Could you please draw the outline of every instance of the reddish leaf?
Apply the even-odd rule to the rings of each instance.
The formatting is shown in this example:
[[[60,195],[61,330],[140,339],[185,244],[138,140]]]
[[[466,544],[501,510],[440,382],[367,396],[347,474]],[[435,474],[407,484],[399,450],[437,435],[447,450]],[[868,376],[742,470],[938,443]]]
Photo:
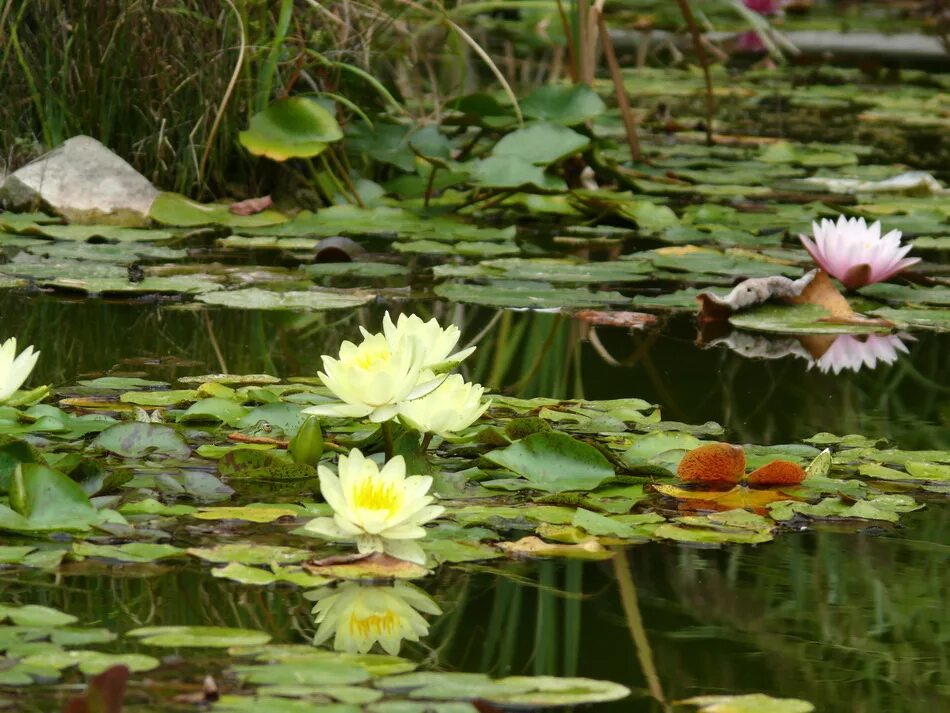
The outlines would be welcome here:
[[[63,713],[122,713],[125,695],[126,686],[130,671],[125,665],[115,665],[90,680],[86,692],[69,700]]]
[[[655,484],[654,489],[661,494],[678,499],[686,509],[694,511],[743,509],[764,514],[765,508],[770,503],[785,500],[798,500],[778,490],[772,489],[763,489],[759,490],[738,486],[726,491],[714,491],[690,490],[667,484]]]
[[[581,310],[574,313],[574,317],[586,323],[598,326],[606,326],[636,329],[642,329],[655,323],[657,319],[655,315],[629,311],[620,311],[614,312],[591,310]]]

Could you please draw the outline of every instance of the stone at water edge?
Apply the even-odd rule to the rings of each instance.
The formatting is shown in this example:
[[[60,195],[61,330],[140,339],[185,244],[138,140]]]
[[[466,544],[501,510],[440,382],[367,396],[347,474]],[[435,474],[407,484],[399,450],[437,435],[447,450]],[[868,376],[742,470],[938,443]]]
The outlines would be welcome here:
[[[8,209],[21,210],[45,209],[62,216],[72,223],[101,223],[130,226],[141,226],[147,224],[149,211],[159,191],[129,164],[98,141],[88,136],[76,136],[66,141],[59,147],[7,176],[0,190],[0,200]]]

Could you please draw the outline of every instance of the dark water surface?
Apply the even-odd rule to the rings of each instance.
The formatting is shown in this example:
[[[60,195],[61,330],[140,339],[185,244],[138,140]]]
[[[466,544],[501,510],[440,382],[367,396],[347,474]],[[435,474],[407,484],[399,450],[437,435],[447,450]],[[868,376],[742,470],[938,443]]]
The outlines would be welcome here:
[[[758,692],[809,699],[818,711],[907,712],[944,710],[950,697],[950,611],[944,598],[950,590],[950,530],[945,503],[936,495],[927,509],[904,516],[901,527],[783,534],[770,544],[709,549],[662,544],[635,546],[613,563],[492,563],[443,569],[423,585],[443,608],[426,640],[403,651],[411,658],[451,670],[591,676],[622,682],[635,690],[635,697],[599,709],[615,711],[665,711],[668,702],[699,694]],[[950,335],[921,334],[895,363],[837,375],[823,373],[798,356],[752,360],[721,346],[698,348],[692,321],[672,318],[654,333],[598,328],[592,341],[585,325],[564,316],[425,303],[417,309],[463,325],[463,342],[483,332],[468,375],[495,390],[522,396],[609,398],[638,396],[660,403],[665,418],[697,423],[715,419],[734,442],[782,443],[825,431],[883,437],[904,448],[950,448]],[[4,331],[44,352],[32,382],[62,385],[107,371],[168,379],[213,371],[310,375],[316,371],[320,354],[357,335],[357,327],[379,328],[383,307],[307,315],[228,311],[197,311],[185,306],[60,300],[7,293],[0,301]],[[213,578],[198,565],[107,566],[84,563],[69,564],[61,576],[0,574],[0,600],[49,605],[80,617],[81,623],[122,631],[141,625],[206,624],[260,628],[280,642],[304,643],[313,635],[311,605],[298,590],[251,587]],[[173,661],[156,678],[195,680],[194,663],[176,668]],[[136,686],[129,700],[148,700],[148,690]],[[628,627],[632,613],[642,619],[642,629]],[[23,710],[48,710],[23,698]]]

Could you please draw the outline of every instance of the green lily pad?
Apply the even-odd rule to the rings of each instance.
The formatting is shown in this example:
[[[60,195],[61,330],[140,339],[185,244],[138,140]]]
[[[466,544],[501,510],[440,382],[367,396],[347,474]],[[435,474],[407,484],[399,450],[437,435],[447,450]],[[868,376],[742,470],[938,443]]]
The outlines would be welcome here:
[[[153,455],[185,460],[191,455],[191,450],[182,436],[173,428],[161,424],[134,422],[117,423],[106,429],[92,442],[92,446],[104,449],[123,457],[135,459]]]
[[[554,288],[540,282],[495,282],[483,285],[475,284],[448,283],[436,286],[434,290],[435,294],[449,301],[500,307],[547,309],[597,307],[623,303],[628,300],[618,292],[589,291],[582,288]]]
[[[270,209],[248,216],[235,215],[229,211],[229,204],[202,204],[175,193],[163,192],[158,195],[150,208],[149,217],[160,224],[172,226],[189,227],[212,225],[222,225],[235,228],[248,228],[273,225],[286,222],[287,216]]]
[[[768,304],[751,310],[735,313],[729,317],[729,322],[739,328],[768,333],[803,334],[860,334],[883,333],[890,331],[889,327],[871,322],[867,324],[853,323],[843,323],[831,321],[829,313],[820,306],[807,304],[797,305],[772,305]]]
[[[810,713],[816,709],[811,703],[800,699],[774,698],[762,693],[739,695],[711,695],[694,697],[681,701],[681,703],[697,706],[702,713]]]
[[[185,555],[185,551],[172,545],[156,543],[129,543],[121,545],[103,545],[86,542],[78,542],[73,547],[73,554],[82,557],[95,557],[126,562],[138,563],[151,562],[161,559]]]
[[[539,432],[531,435],[503,449],[499,449],[486,454],[486,459],[523,477],[535,488],[555,493],[573,490],[589,491],[594,489],[604,481],[614,476],[614,469],[600,451],[590,445],[559,432]]]
[[[599,115],[606,111],[606,105],[599,95],[585,84],[567,85],[546,84],[536,89],[519,103],[525,117],[571,126],[582,123]]]
[[[328,144],[343,139],[343,132],[333,115],[318,103],[305,97],[288,97],[274,102],[265,109],[251,117],[249,128],[239,134],[239,142],[253,154],[264,156],[276,161],[284,161],[290,158],[315,156],[323,152]]]
[[[548,123],[536,123],[509,133],[500,140],[494,148],[492,154],[494,159],[518,159],[536,166],[547,166],[569,156],[584,150],[590,143],[589,138],[566,127]],[[475,176],[484,179],[484,168],[477,170]]]
[[[226,648],[234,646],[255,646],[265,644],[271,639],[270,635],[257,630],[206,626],[156,626],[136,628],[127,632],[126,636],[140,639],[143,644],[161,647]]]

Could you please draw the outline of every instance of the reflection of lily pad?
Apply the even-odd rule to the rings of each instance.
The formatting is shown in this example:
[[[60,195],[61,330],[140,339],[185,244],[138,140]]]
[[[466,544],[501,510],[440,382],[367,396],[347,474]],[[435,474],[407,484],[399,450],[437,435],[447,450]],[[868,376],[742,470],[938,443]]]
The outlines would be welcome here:
[[[130,631],[125,635],[140,639],[143,644],[162,647],[228,648],[234,646],[252,646],[265,644],[271,639],[270,635],[260,631],[234,628],[203,626],[156,626],[137,628]]]
[[[246,288],[201,295],[197,298],[203,303],[241,309],[280,310],[327,310],[351,308],[365,304],[375,298],[373,294],[360,291],[346,292],[314,289],[306,291],[295,291],[281,292],[255,288]]]
[[[729,322],[737,327],[754,331],[796,334],[855,334],[886,333],[890,328],[870,321],[866,324],[850,322],[837,322],[829,320],[830,314],[820,306],[803,304],[801,305],[767,305],[748,311],[736,313],[729,317]]]
[[[555,309],[577,307],[596,307],[626,302],[626,298],[618,292],[592,292],[582,288],[553,288],[542,282],[499,282],[484,285],[451,283],[437,286],[434,290],[436,295],[451,301],[500,307],[528,307],[538,309]]]

